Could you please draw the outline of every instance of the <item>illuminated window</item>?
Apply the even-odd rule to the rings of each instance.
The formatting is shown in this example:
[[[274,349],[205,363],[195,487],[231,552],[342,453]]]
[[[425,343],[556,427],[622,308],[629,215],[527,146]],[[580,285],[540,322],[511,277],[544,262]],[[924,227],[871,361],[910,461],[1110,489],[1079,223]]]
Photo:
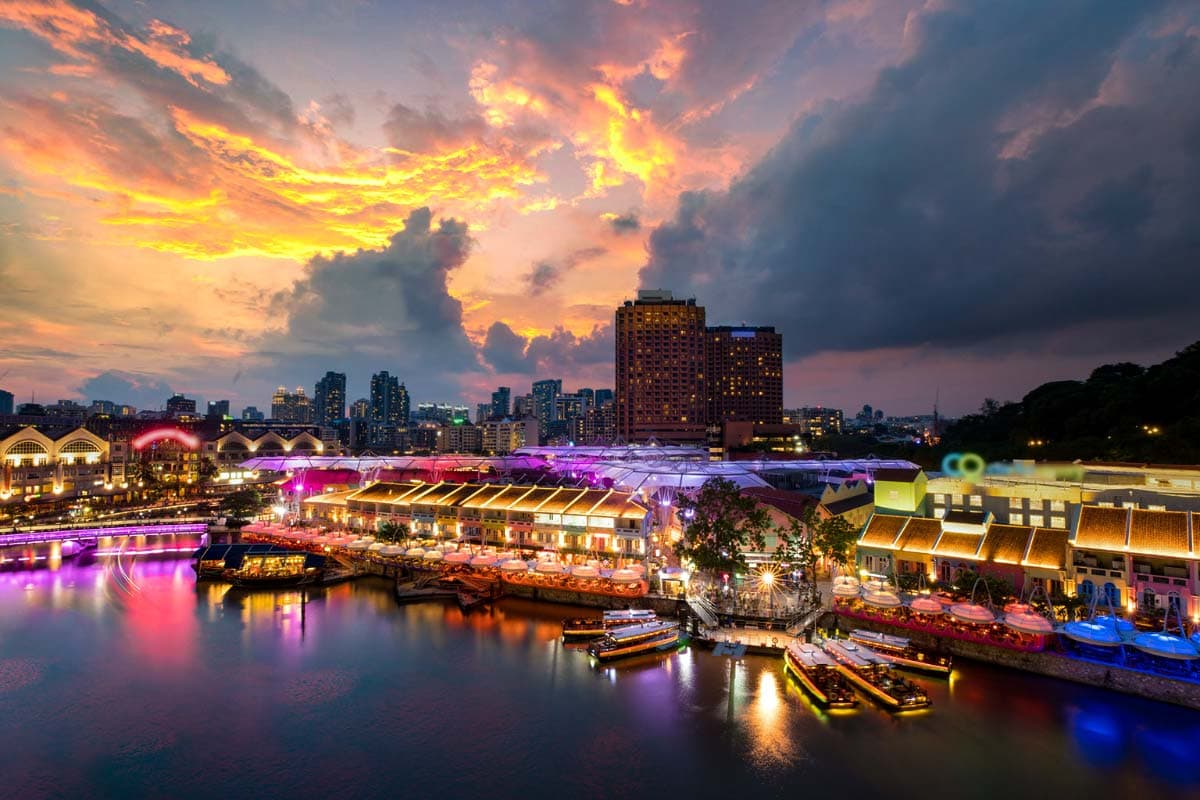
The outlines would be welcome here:
[[[1009,513],[1009,524],[1015,525],[1019,525],[1023,524],[1023,515],[1019,513]]]
[[[1039,527],[1044,525],[1044,516],[1040,514],[1029,514],[1029,525]]]
[[[1018,510],[1023,508],[1023,499],[1018,497],[1009,497],[1009,508],[1012,510]]]

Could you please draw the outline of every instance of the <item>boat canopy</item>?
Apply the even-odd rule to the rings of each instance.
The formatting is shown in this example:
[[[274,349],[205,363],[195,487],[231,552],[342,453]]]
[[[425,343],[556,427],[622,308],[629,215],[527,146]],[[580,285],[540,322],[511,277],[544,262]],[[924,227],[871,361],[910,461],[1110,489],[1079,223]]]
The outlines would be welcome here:
[[[535,571],[540,573],[551,574],[564,573],[566,568],[560,563],[556,561],[540,561],[536,566]]]
[[[511,559],[505,561],[500,564],[500,570],[507,572],[523,572],[528,571],[529,567],[525,561],[517,559]]]
[[[1059,631],[1070,638],[1084,643],[1105,646],[1112,646],[1119,645],[1122,641],[1121,637],[1112,626],[1098,623],[1093,621],[1072,621],[1060,626]]]
[[[901,605],[901,600],[899,596],[893,592],[884,590],[877,591],[866,591],[863,595],[863,601],[870,605],[881,607],[896,607]]]
[[[1021,633],[1034,634],[1049,634],[1055,632],[1052,623],[1046,618],[1031,610],[1016,610],[1005,613],[1003,620],[1006,626]],[[1017,604],[1025,607],[1030,608],[1024,604]]]
[[[1138,649],[1155,656],[1179,660],[1192,660],[1200,657],[1200,653],[1192,643],[1183,637],[1161,632],[1142,633],[1134,638],[1133,645]]]
[[[429,550],[423,554],[422,559],[428,561],[438,561],[444,558],[443,552],[438,550]]]
[[[979,624],[992,623],[995,619],[993,612],[986,607],[975,603],[957,603],[950,606],[949,612],[951,616],[961,621]]]
[[[473,567],[489,567],[495,565],[497,558],[493,555],[485,555],[476,556],[470,559],[470,565]]]
[[[937,600],[928,596],[916,596],[909,604],[910,609],[917,613],[933,615],[938,615],[943,613],[944,609],[943,605]]]
[[[641,576],[636,572],[630,569],[618,569],[611,574],[611,581],[618,583],[634,583],[640,580]]]
[[[833,580],[832,591],[833,595],[839,597],[852,597],[858,595],[861,587],[859,580],[851,576],[838,576]]]
[[[578,565],[571,568],[570,573],[573,577],[588,578],[593,578],[598,577],[599,572],[595,567],[584,565]]]
[[[445,553],[444,560],[449,563],[465,564],[471,562],[472,559],[470,553],[459,551]]]
[[[424,556],[425,552],[423,548],[418,547],[414,547],[407,550],[405,553],[406,556],[416,558],[420,558]]]

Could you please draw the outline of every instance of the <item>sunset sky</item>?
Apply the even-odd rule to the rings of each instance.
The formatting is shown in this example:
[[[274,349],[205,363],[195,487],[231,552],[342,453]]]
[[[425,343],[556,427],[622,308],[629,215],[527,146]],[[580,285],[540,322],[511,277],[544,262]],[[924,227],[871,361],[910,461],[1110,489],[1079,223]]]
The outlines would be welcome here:
[[[890,413],[927,413],[938,392],[944,412],[966,413],[988,396],[1015,400],[1043,380],[1080,377],[1106,360],[1158,361],[1199,338],[1193,289],[1200,263],[1200,5],[1188,2],[857,0],[762,2],[401,2],[326,0],[83,3],[0,0],[0,384],[25,399],[107,399],[156,408],[171,391],[265,407],[276,384],[311,386],[327,368],[348,372],[350,398],[366,395],[370,373],[385,368],[404,379],[415,400],[483,401],[498,383],[525,392],[531,379],[562,376],[566,388],[612,386],[612,309],[642,286],[698,297],[712,324],[773,324],[785,333],[786,405],[878,406]]]

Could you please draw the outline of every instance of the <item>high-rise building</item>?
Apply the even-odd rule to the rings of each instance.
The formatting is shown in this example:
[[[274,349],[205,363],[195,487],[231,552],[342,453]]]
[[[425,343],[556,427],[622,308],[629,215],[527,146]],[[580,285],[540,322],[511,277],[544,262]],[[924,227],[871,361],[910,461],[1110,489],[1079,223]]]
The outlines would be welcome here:
[[[514,419],[522,419],[534,414],[534,403],[532,394],[528,393],[514,398],[513,399],[512,411],[510,416]]]
[[[207,408],[206,417],[210,419],[224,419],[230,416],[230,401],[226,400],[219,400],[217,401],[208,401]]]
[[[255,406],[248,406],[243,408],[241,418],[244,421],[250,421],[259,422],[264,421],[266,415]]]
[[[404,385],[385,370],[372,376],[371,381],[370,412],[370,440],[372,446],[394,448],[398,446],[398,438],[401,428],[407,428],[410,410],[408,393]]]
[[[540,429],[544,438],[552,422],[558,419],[556,413],[555,400],[562,392],[562,379],[546,379],[533,382],[531,393],[533,397],[533,414],[538,420]]]
[[[482,425],[482,449],[484,453],[494,455],[505,455],[519,448],[540,442],[538,422],[533,416],[522,419],[489,420]]]
[[[350,404],[349,413],[349,418],[354,419],[369,419],[371,406],[369,400],[365,398],[360,398]]]
[[[314,417],[314,422],[320,426],[333,427],[337,420],[344,418],[346,402],[346,374],[329,371],[316,384],[313,401]]]
[[[594,445],[604,445],[611,444],[616,437],[615,422],[615,405],[611,401],[602,405],[587,408],[582,415],[575,418],[572,423],[574,440],[577,444]]]
[[[187,398],[180,394],[176,394],[167,399],[166,404],[166,411],[168,416],[176,418],[183,416],[194,416],[196,412],[196,404],[195,400]]]
[[[481,423],[491,417],[492,413],[492,402],[487,402],[485,403],[477,403],[476,405],[474,421],[477,424]]]
[[[785,413],[784,423],[799,424],[803,432],[814,438],[819,438],[824,436],[841,434],[843,427],[843,413],[841,409],[818,407],[796,408]]]
[[[90,404],[87,413],[88,417],[103,416],[111,417],[117,414],[118,405],[111,401],[101,400],[93,400]]]
[[[705,310],[692,299],[675,299],[669,291],[642,291],[635,301],[627,301],[615,311],[616,426],[618,435],[630,442],[643,441],[652,437],[665,441],[697,442],[705,440]]]
[[[311,402],[302,387],[297,387],[294,392],[288,392],[285,387],[279,386],[272,397],[271,418],[276,421],[294,424],[310,424],[313,420]]]
[[[502,419],[509,416],[510,408],[511,388],[502,386],[491,394],[491,401],[490,416],[497,419]]]
[[[705,387],[707,395],[706,423],[713,425],[729,421],[745,421],[760,424],[781,424],[783,408],[782,335],[772,327],[741,327],[720,326],[707,328],[705,335]]]
[[[614,403],[614,391],[611,389],[595,389],[593,404],[598,407],[606,404],[607,403]]]
[[[13,414],[14,408],[14,395],[10,392],[4,390],[0,390],[0,414],[10,415]]]

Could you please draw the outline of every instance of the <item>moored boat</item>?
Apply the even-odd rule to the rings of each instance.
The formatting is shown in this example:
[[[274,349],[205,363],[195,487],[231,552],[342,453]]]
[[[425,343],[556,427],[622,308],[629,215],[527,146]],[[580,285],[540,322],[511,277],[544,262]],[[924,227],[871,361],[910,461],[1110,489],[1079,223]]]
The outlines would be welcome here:
[[[925,708],[931,705],[928,696],[920,686],[901,677],[890,668],[888,662],[879,654],[848,641],[823,640],[820,645],[828,654],[838,661],[839,669],[855,685],[883,707],[893,711],[907,711]]]
[[[794,640],[786,649],[784,655],[785,667],[821,706],[836,709],[855,708],[858,704],[858,699],[833,659],[816,645]]]
[[[657,619],[655,611],[646,609],[626,609],[620,610],[605,611],[602,617],[565,619],[562,624],[563,637],[569,639],[598,638],[614,627],[640,623],[652,622]]]
[[[917,647],[907,638],[866,630],[856,629],[850,633],[849,638],[855,642],[869,648],[896,667],[920,671],[941,676],[948,676],[952,669],[952,661],[950,657],[927,651]]]
[[[593,642],[588,648],[588,653],[602,662],[667,648],[676,645],[679,639],[678,625],[673,621],[657,620],[652,622],[621,626],[610,629],[603,637]]]

